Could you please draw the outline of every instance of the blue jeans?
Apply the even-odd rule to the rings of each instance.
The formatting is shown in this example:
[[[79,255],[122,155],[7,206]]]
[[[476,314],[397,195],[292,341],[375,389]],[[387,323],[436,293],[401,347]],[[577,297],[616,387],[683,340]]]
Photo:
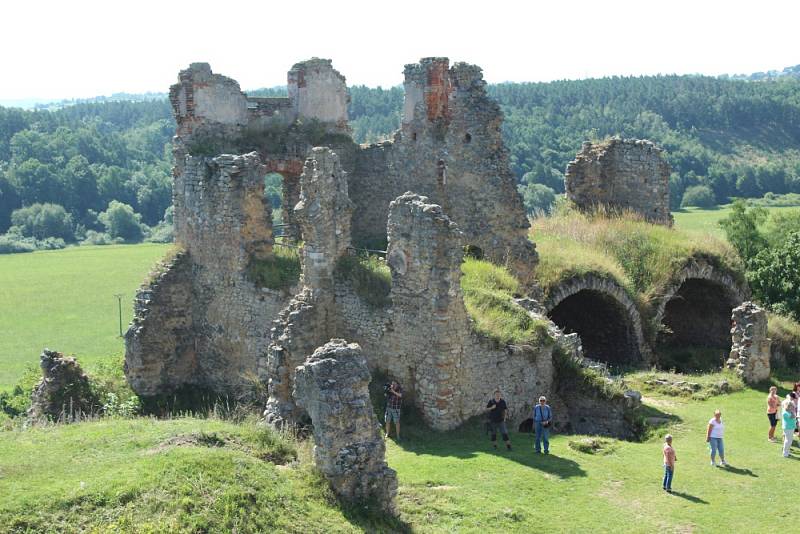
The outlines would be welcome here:
[[[663,488],[667,490],[671,490],[671,485],[673,477],[673,469],[665,464],[665,472],[663,480]]]
[[[549,427],[543,427],[541,422],[536,421],[535,424],[535,452],[541,452],[541,442],[543,441],[544,445],[544,449],[545,453],[549,452]]]
[[[724,453],[723,438],[717,438],[711,437],[710,440],[711,456],[711,460],[714,461],[717,453],[719,454],[720,458],[724,458]]]

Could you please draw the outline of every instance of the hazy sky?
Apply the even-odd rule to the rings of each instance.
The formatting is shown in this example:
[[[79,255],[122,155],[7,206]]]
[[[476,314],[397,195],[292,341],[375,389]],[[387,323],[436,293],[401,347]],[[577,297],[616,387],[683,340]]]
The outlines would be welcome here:
[[[331,58],[350,85],[389,86],[401,83],[403,66],[426,56],[444,56],[482,66],[488,82],[569,79],[615,75],[669,73],[749,73],[800,64],[800,0],[764,0],[748,2],[714,0],[624,1],[525,0],[513,1],[392,1],[294,0],[249,2],[228,0],[204,3],[165,0],[89,1],[4,0],[0,6],[0,99],[87,97],[122,92],[164,92],[176,79],[178,71],[194,61],[210,62],[213,70],[238,80],[244,89],[286,84],[286,72],[294,62],[314,56]]]

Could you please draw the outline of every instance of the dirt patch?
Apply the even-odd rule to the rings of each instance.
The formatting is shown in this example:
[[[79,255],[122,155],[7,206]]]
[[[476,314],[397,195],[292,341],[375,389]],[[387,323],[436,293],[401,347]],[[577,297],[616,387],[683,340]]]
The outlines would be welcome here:
[[[287,457],[276,452],[260,450],[244,443],[233,437],[224,434],[201,432],[195,432],[188,434],[184,434],[170,437],[143,453],[147,455],[153,455],[162,453],[177,447],[192,447],[225,448],[231,450],[239,451],[264,461],[279,465],[287,463]]]

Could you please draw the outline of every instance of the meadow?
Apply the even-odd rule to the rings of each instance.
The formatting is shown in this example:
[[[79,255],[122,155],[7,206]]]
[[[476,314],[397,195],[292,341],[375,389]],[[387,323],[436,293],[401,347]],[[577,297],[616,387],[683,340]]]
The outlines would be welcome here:
[[[43,347],[74,355],[89,369],[97,362],[119,357],[124,351],[123,341],[119,336],[118,294],[122,296],[122,317],[123,333],[132,317],[132,302],[136,289],[146,277],[150,269],[167,250],[170,245],[142,244],[141,245],[89,246],[73,247],[57,251],[44,251],[25,254],[0,255],[0,390],[13,386],[29,365],[37,366]]]
[[[710,234],[719,239],[725,239],[725,235],[718,223],[730,213],[731,209],[730,205],[723,205],[712,209],[696,208],[684,208],[678,211],[672,212],[674,219],[674,224],[675,228],[692,232]],[[769,213],[777,212],[794,211],[800,210],[798,207],[770,206],[766,208]]]

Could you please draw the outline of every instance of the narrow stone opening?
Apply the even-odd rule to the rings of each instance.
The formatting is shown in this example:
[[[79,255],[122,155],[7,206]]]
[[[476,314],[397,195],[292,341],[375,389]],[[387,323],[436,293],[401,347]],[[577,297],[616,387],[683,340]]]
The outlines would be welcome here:
[[[480,247],[470,244],[464,246],[464,257],[470,257],[474,259],[481,260],[484,258],[484,252]]]
[[[472,138],[471,134],[467,133],[466,133],[464,138],[464,142],[465,144],[469,144],[471,142]]]
[[[657,340],[657,350],[662,367],[674,367],[680,371],[708,370],[722,365],[731,347],[731,311],[737,303],[730,289],[719,283],[702,279],[687,279],[665,306]]]
[[[581,338],[584,355],[591,359],[617,365],[639,363],[640,357],[634,327],[624,306],[612,296],[595,290],[584,289],[566,298],[551,310],[548,315],[565,333],[577,333]]]

